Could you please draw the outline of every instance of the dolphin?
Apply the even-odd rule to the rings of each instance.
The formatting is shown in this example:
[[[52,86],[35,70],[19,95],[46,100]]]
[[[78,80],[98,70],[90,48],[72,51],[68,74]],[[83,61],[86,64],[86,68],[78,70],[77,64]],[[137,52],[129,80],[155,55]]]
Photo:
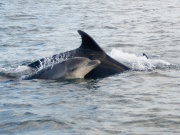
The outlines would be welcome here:
[[[69,78],[67,79],[76,78],[84,78],[84,76],[101,63],[99,60],[90,60],[89,58],[81,57],[74,57],[63,61],[47,67],[36,72],[28,76],[23,77],[22,79],[26,80],[35,79],[48,79],[55,80],[63,78]]]
[[[80,57],[84,57],[88,58],[92,60],[98,60],[102,63],[97,67],[95,68],[84,77],[87,78],[93,78],[91,79],[102,78],[107,77],[116,74],[121,73],[125,71],[130,70],[130,68],[123,64],[117,61],[111,57],[107,54],[105,52],[95,41],[95,40],[86,33],[80,30],[78,30],[78,32],[81,36],[82,42],[79,48],[69,51],[62,53],[56,54],[50,57],[44,58],[41,59],[29,64],[28,66],[32,68],[36,68],[40,67],[41,63],[45,63],[46,59],[52,58],[51,59],[51,61],[55,62],[58,60],[56,59],[64,58],[69,59],[67,58]]]

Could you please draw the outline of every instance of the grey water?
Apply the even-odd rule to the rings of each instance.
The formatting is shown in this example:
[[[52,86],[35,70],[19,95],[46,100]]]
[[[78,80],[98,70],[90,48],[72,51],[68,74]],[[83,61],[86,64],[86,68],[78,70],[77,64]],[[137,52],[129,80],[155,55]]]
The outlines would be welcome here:
[[[37,134],[50,135],[61,134],[92,135],[124,134],[129,135],[141,134],[146,135],[180,135],[180,28],[180,0],[139,0],[135,1],[129,0],[106,0],[102,1],[94,0],[89,1],[75,0],[1,0],[0,3],[0,104],[0,134],[31,135]],[[95,80],[91,79],[82,79],[58,81],[52,80],[27,80],[15,79],[25,68],[27,64],[43,57],[77,48],[81,43],[81,39],[77,31],[78,29],[83,30],[93,37],[102,48],[111,56],[115,59],[129,66],[132,70],[112,76]],[[149,60],[142,56],[143,52],[148,54]]]

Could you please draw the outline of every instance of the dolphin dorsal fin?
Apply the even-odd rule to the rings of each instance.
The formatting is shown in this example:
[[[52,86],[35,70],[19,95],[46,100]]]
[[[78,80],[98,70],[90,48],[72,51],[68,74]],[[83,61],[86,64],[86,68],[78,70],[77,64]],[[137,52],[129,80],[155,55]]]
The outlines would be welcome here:
[[[78,32],[81,36],[82,40],[82,43],[80,47],[79,48],[90,50],[104,52],[104,50],[96,43],[92,37],[91,37],[86,33],[84,31],[78,30]]]

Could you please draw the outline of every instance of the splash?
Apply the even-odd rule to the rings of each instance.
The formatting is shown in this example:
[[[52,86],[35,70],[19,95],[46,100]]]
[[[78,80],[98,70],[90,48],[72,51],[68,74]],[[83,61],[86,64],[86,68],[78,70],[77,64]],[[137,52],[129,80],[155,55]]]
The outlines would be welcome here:
[[[46,57],[43,62],[41,61],[40,60],[40,65],[37,70],[38,71],[50,66],[54,67],[53,66],[54,64],[60,62],[61,62],[65,59],[63,58],[60,57],[60,58],[57,56],[53,57],[55,56],[49,56],[51,57]]]
[[[0,75],[2,76],[13,77],[17,78],[22,76],[23,75],[31,74],[33,71],[30,67],[26,66],[20,66],[16,67],[10,67],[2,68],[4,67],[0,68]]]
[[[38,67],[38,71],[50,66],[54,67],[52,66],[55,64],[60,62],[64,62],[63,61],[68,59],[69,58],[73,57],[75,52],[77,51],[70,51],[72,52],[67,52],[55,55],[50,55],[52,56],[47,57],[42,61],[40,61],[40,66]]]
[[[125,64],[125,65],[129,66],[132,70],[136,70],[141,71],[157,69],[166,68],[172,65],[168,62],[160,59],[148,59],[144,56],[143,55],[141,56],[137,56],[139,55],[127,53],[122,51],[122,49],[117,49],[113,48],[111,52],[108,54],[112,57],[118,61]]]

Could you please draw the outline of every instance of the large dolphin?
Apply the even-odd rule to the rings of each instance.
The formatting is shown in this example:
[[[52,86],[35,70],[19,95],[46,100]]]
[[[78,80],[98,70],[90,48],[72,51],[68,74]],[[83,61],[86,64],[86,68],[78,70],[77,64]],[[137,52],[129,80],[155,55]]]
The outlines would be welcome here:
[[[81,57],[74,57],[55,64],[47,67],[36,72],[28,76],[26,76],[23,78],[21,78],[25,80],[34,79],[53,79],[70,78],[84,78],[84,76],[101,63],[99,60],[90,60],[89,58]]]
[[[51,58],[51,61],[55,61],[59,58],[63,58],[63,57],[67,58],[78,57],[84,57],[88,58],[92,60],[98,60],[102,63],[97,67],[95,68],[84,77],[87,78],[101,78],[106,77],[119,73],[129,70],[130,70],[130,68],[112,58],[108,55],[105,52],[88,34],[80,30],[78,30],[78,32],[81,36],[82,40],[82,43],[80,47],[76,49],[62,53],[53,55]],[[41,63],[43,63],[45,62],[47,58],[43,58],[41,59],[36,61],[28,65],[29,67],[36,68],[40,67]]]

